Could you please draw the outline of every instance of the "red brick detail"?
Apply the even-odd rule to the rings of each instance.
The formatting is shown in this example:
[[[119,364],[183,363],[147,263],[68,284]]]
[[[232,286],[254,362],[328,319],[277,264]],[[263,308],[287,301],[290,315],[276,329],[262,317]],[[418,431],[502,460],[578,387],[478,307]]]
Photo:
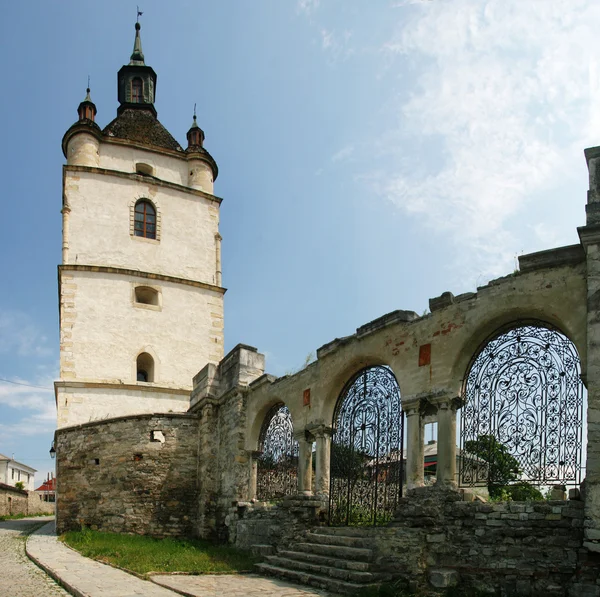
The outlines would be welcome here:
[[[419,347],[419,367],[429,365],[431,362],[431,344],[426,344]]]

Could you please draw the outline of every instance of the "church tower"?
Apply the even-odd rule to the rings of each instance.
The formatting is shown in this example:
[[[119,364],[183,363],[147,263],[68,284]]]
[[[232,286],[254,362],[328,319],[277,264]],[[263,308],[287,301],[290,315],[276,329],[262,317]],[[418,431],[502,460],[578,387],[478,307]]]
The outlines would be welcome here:
[[[142,413],[187,411],[194,373],[208,363],[217,363],[223,358],[223,289],[221,283],[219,212],[221,200],[212,193],[218,170],[214,160],[204,147],[204,134],[194,118],[187,135],[187,149],[183,149],[159,121],[155,107],[157,75],[145,62],[140,35],[140,25],[136,22],[134,48],[129,62],[118,71],[118,108],[116,118],[102,130],[96,122],[97,111],[88,90],[78,109],[78,120],[66,132],[61,145],[67,162],[63,169],[63,221],[62,264],[58,267],[60,328],[60,378],[55,384],[59,428],[99,419]]]

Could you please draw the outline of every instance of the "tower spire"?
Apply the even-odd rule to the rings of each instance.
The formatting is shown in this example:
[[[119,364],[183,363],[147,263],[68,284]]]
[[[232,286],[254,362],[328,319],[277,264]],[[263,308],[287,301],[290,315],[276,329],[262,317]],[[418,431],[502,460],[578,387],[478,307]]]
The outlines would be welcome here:
[[[145,65],[144,56],[142,51],[142,47],[140,33],[141,26],[139,22],[139,17],[142,13],[138,10],[138,20],[135,24],[135,31],[136,29],[133,51],[130,58],[130,65]]]

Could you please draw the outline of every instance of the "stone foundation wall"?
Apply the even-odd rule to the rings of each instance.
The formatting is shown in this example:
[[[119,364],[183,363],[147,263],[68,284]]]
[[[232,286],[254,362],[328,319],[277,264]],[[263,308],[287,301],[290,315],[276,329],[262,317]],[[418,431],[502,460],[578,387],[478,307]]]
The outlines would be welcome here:
[[[198,440],[199,424],[197,415],[173,414],[140,415],[95,422],[57,430],[55,437],[57,456],[57,531],[61,533],[85,525],[107,531],[136,533],[157,536],[192,536],[196,534],[198,490]]]

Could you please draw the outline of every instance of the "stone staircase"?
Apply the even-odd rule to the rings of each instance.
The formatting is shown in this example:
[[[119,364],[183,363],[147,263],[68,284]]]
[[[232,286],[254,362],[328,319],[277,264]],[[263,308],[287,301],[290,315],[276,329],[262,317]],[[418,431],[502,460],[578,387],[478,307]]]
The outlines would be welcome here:
[[[259,572],[266,575],[270,575],[344,595],[353,595],[365,587],[379,585],[381,577],[373,571],[373,553],[367,529],[352,527],[317,527],[304,535],[301,541],[284,550],[278,550],[276,554],[267,556],[264,562],[257,565]]]

